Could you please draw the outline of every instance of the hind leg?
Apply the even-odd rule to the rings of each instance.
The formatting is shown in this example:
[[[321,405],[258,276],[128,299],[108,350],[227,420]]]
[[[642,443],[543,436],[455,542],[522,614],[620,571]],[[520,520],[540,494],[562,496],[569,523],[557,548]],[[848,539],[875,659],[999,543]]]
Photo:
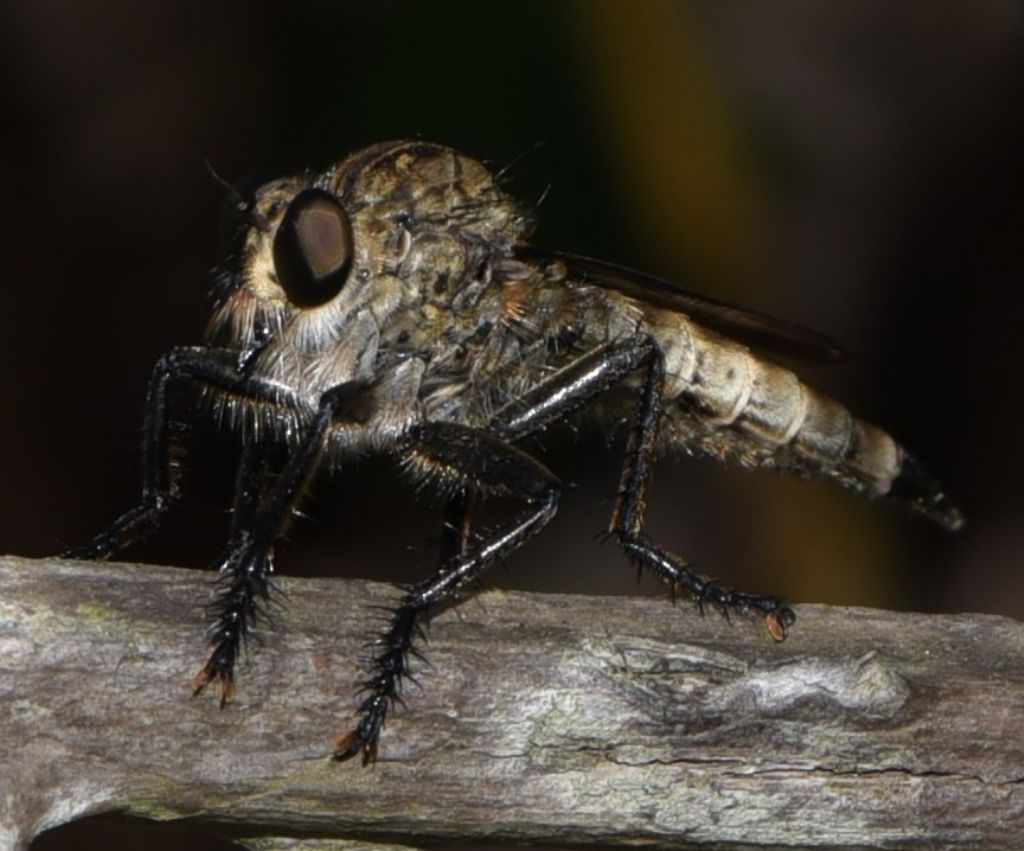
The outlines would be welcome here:
[[[702,609],[709,604],[723,611],[756,612],[763,615],[771,635],[778,640],[785,639],[787,628],[796,620],[793,612],[773,597],[751,594],[727,588],[693,570],[684,560],[656,545],[644,532],[644,514],[647,490],[655,461],[664,379],[664,365],[661,351],[651,338],[638,337],[634,340],[610,344],[586,354],[534,387],[496,415],[492,428],[507,440],[517,440],[540,431],[552,423],[583,407],[598,395],[634,373],[642,372],[643,382],[626,447],[626,456],[615,506],[607,533],[615,537],[629,557],[638,564],[649,569],[673,589],[683,590],[693,597]]]

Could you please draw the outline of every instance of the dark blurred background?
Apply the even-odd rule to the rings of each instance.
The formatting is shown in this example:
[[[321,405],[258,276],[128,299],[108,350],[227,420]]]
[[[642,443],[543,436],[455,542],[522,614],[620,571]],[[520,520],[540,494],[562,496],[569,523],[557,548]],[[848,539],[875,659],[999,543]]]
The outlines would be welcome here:
[[[326,164],[367,143],[411,136],[451,144],[499,168],[516,159],[509,191],[542,202],[537,243],[628,264],[823,331],[846,344],[848,361],[803,375],[912,447],[959,498],[971,524],[954,537],[887,505],[868,503],[829,487],[686,460],[661,465],[651,498],[650,524],[658,539],[729,583],[805,601],[1024,616],[1021,419],[1024,195],[1024,7],[1015,0],[829,3],[533,2],[188,2],[101,0],[86,4],[21,0],[0,9],[3,188],[0,454],[5,477],[0,496],[0,548],[11,553],[44,557],[88,538],[137,500],[141,411],[147,378],[157,356],[172,345],[198,342],[207,316],[208,269],[222,258],[218,219],[223,193],[205,171],[204,157],[230,181]],[[317,487],[278,567],[295,575],[327,572],[401,581],[420,576],[432,563],[438,515],[416,501],[388,462],[368,461]],[[614,547],[591,540],[605,524],[620,461],[595,434],[546,439],[545,461],[575,487],[551,529],[489,577],[486,584],[595,593],[633,593],[636,579]],[[232,437],[199,427],[186,500],[163,534],[125,556],[195,566],[212,565],[225,534],[236,447]],[[655,607],[651,617],[688,615]],[[648,579],[640,592],[663,593]]]

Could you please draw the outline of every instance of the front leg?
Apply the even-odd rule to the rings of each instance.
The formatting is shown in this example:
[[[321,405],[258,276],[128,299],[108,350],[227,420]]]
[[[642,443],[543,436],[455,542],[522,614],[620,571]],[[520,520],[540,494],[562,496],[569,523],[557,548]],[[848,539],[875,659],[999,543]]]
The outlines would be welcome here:
[[[139,504],[118,518],[109,529],[82,546],[70,548],[61,554],[62,558],[87,559],[107,559],[131,544],[144,538],[154,530],[172,502],[175,492],[169,457],[168,424],[168,395],[171,384],[178,379],[190,379],[246,399],[287,405],[288,400],[282,399],[280,391],[261,379],[246,376],[237,369],[237,354],[231,351],[193,347],[175,348],[160,358],[154,368],[148,388],[145,407],[142,452],[142,492]]]
[[[238,481],[231,540],[219,568],[222,586],[214,602],[215,622],[210,635],[213,650],[209,659],[193,680],[193,694],[198,695],[212,682],[218,683],[222,707],[234,695],[234,666],[239,652],[258,615],[260,603],[269,595],[269,581],[273,568],[273,547],[290,518],[295,505],[320,462],[327,433],[334,422],[343,417],[347,406],[362,395],[368,386],[363,382],[351,382],[332,389],[322,396],[317,411],[304,428],[299,441],[265,499],[261,499],[262,470],[257,468],[264,452],[258,445],[245,446]]]
[[[408,673],[408,658],[421,616],[438,605],[455,599],[459,589],[475,578],[492,563],[507,556],[549,523],[557,508],[560,489],[557,479],[533,457],[484,431],[449,423],[426,423],[411,429],[402,459],[414,473],[436,481],[441,487],[464,495],[468,487],[473,494],[515,496],[525,501],[525,508],[511,523],[479,542],[471,541],[465,533],[453,533],[453,556],[431,577],[410,587],[392,616],[391,623],[375,643],[382,649],[373,661],[373,670],[361,688],[369,694],[360,704],[358,725],[337,739],[333,758],[344,761],[360,754],[363,766],[375,760],[379,735],[390,709],[398,699],[402,680]],[[467,517],[468,505],[457,496],[450,504],[458,519]]]
[[[235,484],[229,538],[233,539],[244,529],[250,528],[267,494],[269,487],[268,477],[273,461],[273,447],[247,433],[244,437]]]

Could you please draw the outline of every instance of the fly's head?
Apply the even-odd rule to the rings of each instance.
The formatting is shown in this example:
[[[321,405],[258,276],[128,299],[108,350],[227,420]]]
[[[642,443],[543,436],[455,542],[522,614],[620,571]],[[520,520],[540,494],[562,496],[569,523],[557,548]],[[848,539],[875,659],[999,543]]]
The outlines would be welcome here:
[[[358,152],[324,172],[279,179],[260,187],[246,211],[248,224],[234,268],[227,275],[209,333],[210,341],[237,350],[243,362],[253,361],[253,369],[303,395],[314,396],[343,381],[373,378],[397,359],[418,357],[429,361],[457,311],[470,311],[490,284],[495,258],[505,256],[530,227],[530,213],[501,192],[485,166],[446,147],[409,141],[385,143]]]

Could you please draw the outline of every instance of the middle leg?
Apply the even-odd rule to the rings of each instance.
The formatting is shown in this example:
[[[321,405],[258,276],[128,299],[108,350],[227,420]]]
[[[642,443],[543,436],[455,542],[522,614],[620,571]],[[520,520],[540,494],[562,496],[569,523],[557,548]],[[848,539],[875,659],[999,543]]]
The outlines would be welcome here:
[[[514,496],[526,502],[525,508],[510,524],[477,543],[459,526],[453,530],[449,544],[453,555],[432,577],[409,588],[376,644],[380,650],[371,660],[371,674],[361,687],[367,693],[358,710],[359,720],[354,728],[339,737],[335,743],[334,758],[343,761],[360,754],[363,766],[375,760],[379,735],[390,709],[399,701],[402,679],[408,675],[408,660],[421,617],[434,608],[455,598],[459,590],[493,563],[513,552],[548,523],[556,512],[560,488],[557,478],[532,457],[486,432],[450,423],[427,423],[412,428],[403,458],[413,471],[453,491],[450,507],[460,523],[467,517],[469,494]]]

